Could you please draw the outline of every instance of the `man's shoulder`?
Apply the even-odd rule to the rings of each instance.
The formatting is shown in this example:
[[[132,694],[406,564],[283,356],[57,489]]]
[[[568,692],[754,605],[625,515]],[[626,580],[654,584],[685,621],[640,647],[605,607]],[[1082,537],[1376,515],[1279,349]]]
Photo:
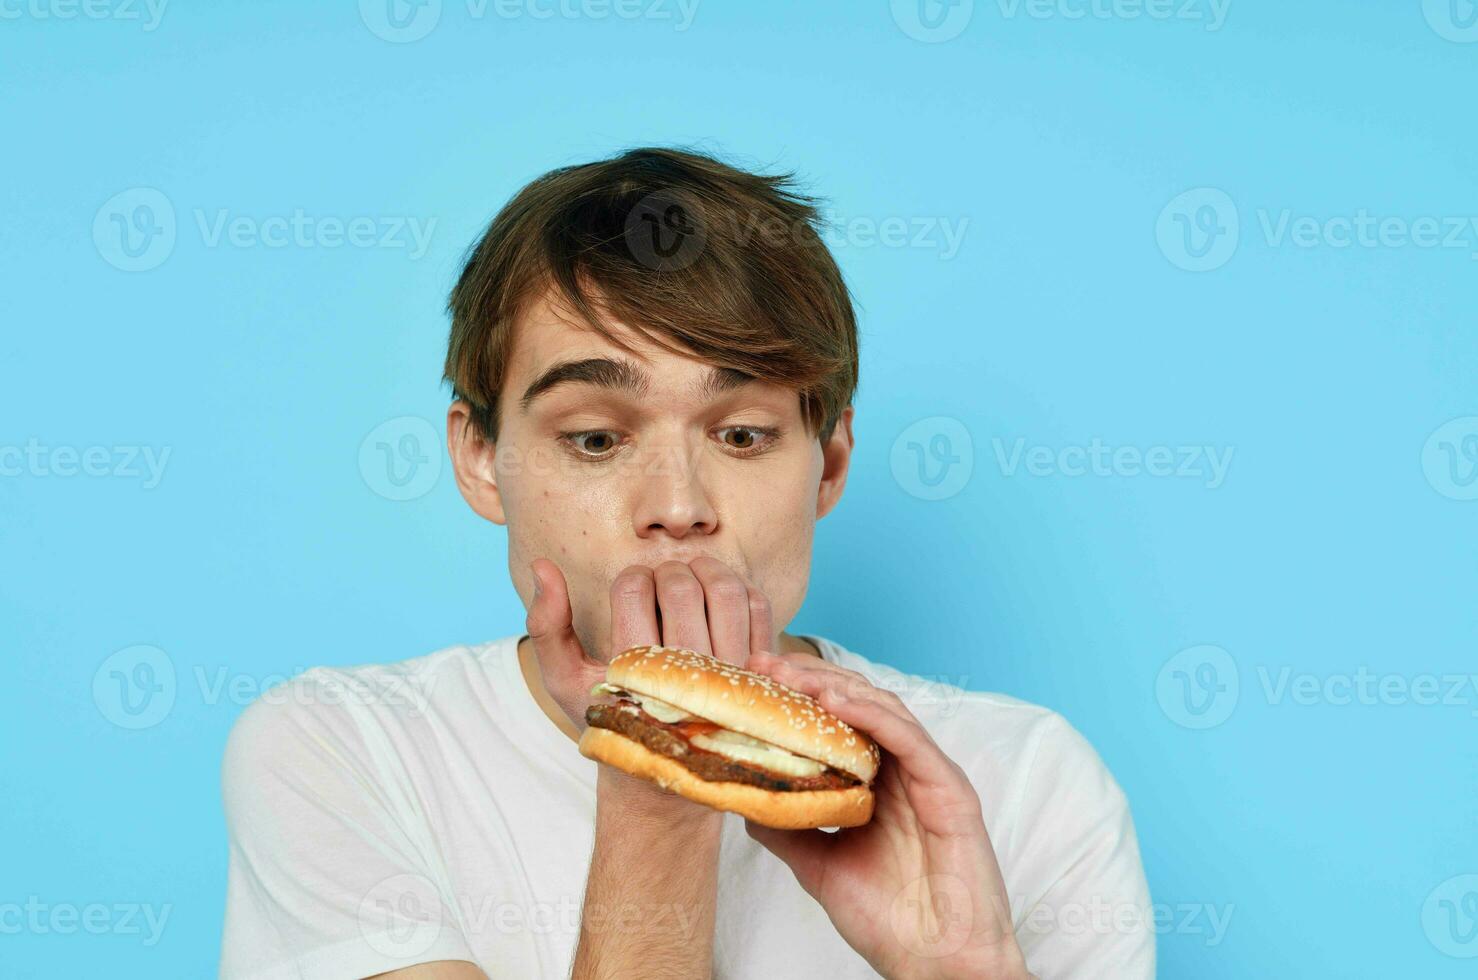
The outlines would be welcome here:
[[[829,660],[864,675],[872,684],[896,694],[947,754],[975,778],[987,773],[994,781],[1007,776],[1020,785],[1031,771],[1045,765],[1106,772],[1093,745],[1058,711],[1002,693],[968,688],[973,679],[967,674],[913,674],[855,652],[824,638],[819,638],[828,648]]]
[[[446,709],[451,700],[490,696],[502,675],[501,660],[516,641],[514,636],[475,644],[457,644],[403,660],[310,667],[264,690],[234,721],[226,746],[226,763],[244,765],[288,758],[304,746],[333,744],[347,752],[369,734],[425,725],[427,718]]]

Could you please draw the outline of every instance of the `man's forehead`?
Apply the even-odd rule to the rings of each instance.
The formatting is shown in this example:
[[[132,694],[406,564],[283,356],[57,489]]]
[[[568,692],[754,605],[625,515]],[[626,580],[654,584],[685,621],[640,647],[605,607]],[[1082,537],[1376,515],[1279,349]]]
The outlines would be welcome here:
[[[688,396],[701,403],[740,388],[771,389],[795,398],[795,392],[740,371],[664,348],[623,323],[609,319],[602,325],[629,346],[629,350],[606,338],[580,319],[567,305],[547,294],[529,306],[514,328],[512,355],[504,386],[506,395],[521,411],[527,411],[538,395],[572,383],[593,385],[642,397],[654,386],[660,386],[665,395]]]
[[[645,337],[638,331],[609,317],[603,325],[632,350],[627,350],[603,336],[584,321],[563,302],[557,302],[547,293],[528,306],[513,327],[511,364],[515,372],[533,376],[558,361],[602,357],[648,361],[664,355],[680,360]]]

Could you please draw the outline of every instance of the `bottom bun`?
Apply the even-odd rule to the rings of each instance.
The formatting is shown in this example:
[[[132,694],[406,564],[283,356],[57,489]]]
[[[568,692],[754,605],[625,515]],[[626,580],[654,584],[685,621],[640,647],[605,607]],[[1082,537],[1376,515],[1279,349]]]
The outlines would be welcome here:
[[[583,756],[656,784],[683,797],[718,810],[736,813],[758,824],[777,829],[812,829],[822,827],[849,827],[867,824],[873,813],[874,793],[866,784],[844,789],[797,791],[774,791],[742,783],[707,781],[696,776],[677,761],[649,750],[642,744],[610,730],[592,726],[586,728],[577,746]]]

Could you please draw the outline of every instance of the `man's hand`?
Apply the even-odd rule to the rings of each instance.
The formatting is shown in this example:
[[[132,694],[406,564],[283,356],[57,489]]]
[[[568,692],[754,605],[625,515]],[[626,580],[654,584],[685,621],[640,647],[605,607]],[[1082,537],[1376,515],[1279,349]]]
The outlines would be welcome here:
[[[683,647],[743,666],[752,651],[769,649],[774,642],[769,600],[718,559],[702,556],[689,563],[669,561],[652,568],[633,564],[622,571],[610,584],[611,648],[600,661],[592,658],[582,646],[573,628],[573,615],[567,586],[561,570],[549,559],[536,559],[530,567],[535,581],[534,599],[528,612],[526,630],[533,645],[547,690],[579,731],[583,731],[591,687],[606,678],[605,660],[632,646],[655,644]]]
[[[581,933],[571,972],[575,980],[637,976],[709,977],[711,972],[722,814],[610,767],[601,765],[597,778],[595,837],[581,915]],[[606,676],[606,659],[631,646],[659,643],[711,654],[736,665],[746,664],[753,650],[773,643],[768,601],[720,561],[701,557],[688,564],[672,561],[650,568],[634,565],[622,571],[611,585],[611,647],[601,662],[589,657],[576,637],[567,586],[559,568],[543,558],[532,563],[536,589],[526,624],[547,690],[581,732],[591,687]],[[687,926],[677,933],[659,917],[666,910]],[[638,912],[632,928],[610,929],[611,920],[625,921]]]
[[[883,751],[873,819],[866,825],[836,832],[776,830],[746,821],[747,833],[789,865],[802,887],[820,903],[843,938],[880,973],[891,980],[922,978],[1023,978],[1029,976],[1013,932],[1005,886],[983,820],[979,798],[963,770],[947,757],[897,695],[874,686],[863,675],[808,656],[760,654],[751,657],[748,667],[819,700],[823,708],[872,737]]]

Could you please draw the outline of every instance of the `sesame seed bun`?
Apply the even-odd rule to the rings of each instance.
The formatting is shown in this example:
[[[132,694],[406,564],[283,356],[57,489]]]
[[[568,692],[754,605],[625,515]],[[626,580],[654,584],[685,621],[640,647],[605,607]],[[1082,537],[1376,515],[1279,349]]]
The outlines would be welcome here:
[[[808,695],[785,686],[766,676],[690,650],[657,646],[639,646],[618,654],[609,662],[606,683],[661,700],[722,727],[773,744],[801,756],[821,762],[870,784],[876,775],[881,757],[874,740],[846,724]]]

